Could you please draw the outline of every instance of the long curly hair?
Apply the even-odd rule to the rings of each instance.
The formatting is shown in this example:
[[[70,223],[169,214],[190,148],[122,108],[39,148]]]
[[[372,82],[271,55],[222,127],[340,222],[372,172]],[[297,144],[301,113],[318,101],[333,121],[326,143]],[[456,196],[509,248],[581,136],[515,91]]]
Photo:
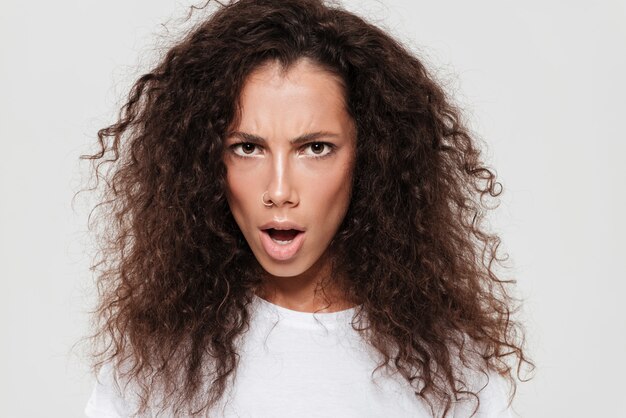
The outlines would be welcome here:
[[[469,394],[477,398],[463,379],[463,369],[495,372],[507,378],[513,395],[522,365],[533,365],[525,354],[523,327],[510,316],[519,308],[510,288],[516,281],[499,279],[494,267],[505,259],[498,254],[499,236],[488,231],[483,221],[491,202],[503,191],[494,172],[481,162],[479,148],[460,112],[422,62],[403,45],[376,26],[337,6],[318,0],[242,0],[223,4],[172,47],[152,70],[137,78],[115,123],[98,131],[98,152],[80,157],[91,161],[98,187],[104,179],[95,219],[100,222],[99,250],[91,269],[97,272],[99,299],[94,313],[93,368],[112,361],[122,377],[137,384],[140,402],[137,413],[143,414],[160,393],[159,408],[181,414],[206,414],[221,399],[238,367],[237,341],[249,327],[248,307],[264,275],[232,216],[225,197],[224,135],[237,114],[239,96],[247,76],[261,65],[273,60],[286,69],[303,57],[344,80],[347,105],[358,130],[351,202],[332,244],[333,268],[345,276],[342,286],[351,299],[362,303],[351,324],[384,359],[378,366],[396,369],[435,413],[445,417],[455,399]]]

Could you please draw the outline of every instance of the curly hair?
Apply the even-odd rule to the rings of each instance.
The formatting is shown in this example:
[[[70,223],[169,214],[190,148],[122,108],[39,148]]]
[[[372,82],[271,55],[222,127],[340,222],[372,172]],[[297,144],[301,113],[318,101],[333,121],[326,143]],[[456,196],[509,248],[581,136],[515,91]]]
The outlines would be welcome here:
[[[416,396],[426,400],[435,414],[447,415],[454,400],[463,394],[477,397],[464,383],[462,368],[496,372],[508,379],[513,395],[522,365],[533,365],[525,354],[523,326],[510,316],[518,309],[509,289],[516,281],[499,279],[493,267],[505,259],[498,256],[499,238],[483,225],[489,200],[498,197],[502,190],[494,172],[482,163],[477,142],[463,122],[461,113],[419,59],[384,31],[339,7],[316,0],[242,0],[223,4],[173,46],[156,66],[136,80],[115,123],[98,131],[98,152],[80,157],[91,160],[97,181],[106,180],[101,199],[94,209],[104,229],[100,237],[101,248],[91,270],[97,270],[99,301],[94,313],[93,368],[113,361],[122,376],[137,383],[141,400],[137,414],[144,413],[158,392],[163,395],[160,407],[191,415],[208,412],[223,395],[238,365],[237,339],[249,328],[248,308],[263,273],[232,216],[225,197],[224,135],[237,114],[239,96],[247,76],[262,64],[272,61],[287,69],[303,57],[341,77],[345,85],[347,106],[358,130],[350,207],[331,244],[335,268],[346,275],[342,286],[351,299],[363,302],[351,324],[384,359],[377,367],[391,367],[412,385]]]

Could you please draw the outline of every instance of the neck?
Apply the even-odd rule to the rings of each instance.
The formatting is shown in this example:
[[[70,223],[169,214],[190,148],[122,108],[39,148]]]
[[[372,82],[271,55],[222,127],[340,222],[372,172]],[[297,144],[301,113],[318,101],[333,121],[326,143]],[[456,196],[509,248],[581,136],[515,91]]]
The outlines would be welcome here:
[[[316,312],[329,313],[343,310],[353,307],[355,304],[349,302],[341,291],[339,278],[330,276],[330,261],[325,257],[319,261],[306,271],[299,275],[290,277],[282,277],[274,276],[268,273],[264,276],[262,286],[256,291],[256,295],[274,304],[293,310],[303,312]]]

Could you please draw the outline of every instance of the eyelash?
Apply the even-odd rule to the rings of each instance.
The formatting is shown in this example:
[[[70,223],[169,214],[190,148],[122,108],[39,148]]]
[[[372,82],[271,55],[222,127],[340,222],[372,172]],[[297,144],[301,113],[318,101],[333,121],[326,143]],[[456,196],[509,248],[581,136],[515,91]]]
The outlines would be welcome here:
[[[305,148],[316,144],[320,144],[325,146],[329,148],[329,152],[323,155],[317,156],[314,154],[307,158],[319,159],[323,159],[332,155],[335,151],[336,146],[334,144],[325,142],[311,142],[302,146],[301,148]],[[252,157],[243,156],[238,154],[234,151],[237,147],[245,145],[252,145],[256,147],[260,147],[259,145],[251,142],[239,142],[234,144],[229,147],[233,155],[239,158],[248,159]]]

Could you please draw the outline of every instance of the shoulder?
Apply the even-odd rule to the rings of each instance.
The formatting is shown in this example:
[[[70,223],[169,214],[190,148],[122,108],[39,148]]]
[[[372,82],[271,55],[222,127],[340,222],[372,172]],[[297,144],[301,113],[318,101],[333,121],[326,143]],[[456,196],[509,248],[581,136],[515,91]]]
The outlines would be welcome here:
[[[87,417],[94,418],[108,418],[127,417],[131,415],[130,404],[124,393],[123,389],[116,378],[115,370],[111,363],[104,363],[100,369],[90,397],[87,403],[84,411]]]
[[[484,360],[483,355],[487,350],[484,345],[471,339],[465,334],[459,333],[457,340],[462,341],[460,345],[451,345],[450,352],[453,366],[456,371],[456,378],[461,384],[461,388],[469,393],[460,395],[460,399],[454,402],[453,418],[512,418],[511,397],[511,386],[509,380],[500,374],[489,364]]]
[[[457,401],[454,408],[454,418],[463,418],[472,416],[476,409],[476,413],[472,418],[513,418],[512,412],[510,407],[508,386],[505,378],[493,371],[487,372],[481,372],[473,371],[470,373],[466,374],[466,383],[468,390],[476,394],[477,398],[473,396],[469,395]]]

